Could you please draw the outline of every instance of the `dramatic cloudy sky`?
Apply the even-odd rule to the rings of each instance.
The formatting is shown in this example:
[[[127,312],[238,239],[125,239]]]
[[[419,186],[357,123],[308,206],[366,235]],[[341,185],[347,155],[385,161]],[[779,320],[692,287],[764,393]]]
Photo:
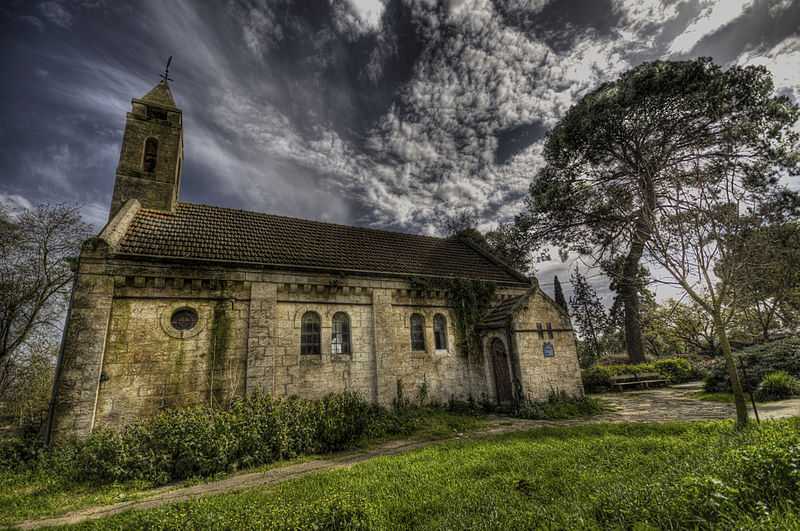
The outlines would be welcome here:
[[[0,8],[2,82],[0,88],[0,201],[18,207],[44,201],[78,202],[88,221],[101,226],[107,216],[124,121],[132,97],[140,97],[155,84],[166,57],[173,54],[172,87],[184,115],[186,145],[182,199],[330,221],[434,234],[441,214],[468,209],[478,215],[484,229],[513,217],[541,160],[542,141],[547,131],[584,92],[638,63],[653,59],[710,56],[722,64],[765,64],[773,71],[778,89],[800,100],[800,0],[455,0],[438,4],[435,0],[232,0],[228,1],[4,0]],[[543,278],[568,266],[552,262],[538,267]]]

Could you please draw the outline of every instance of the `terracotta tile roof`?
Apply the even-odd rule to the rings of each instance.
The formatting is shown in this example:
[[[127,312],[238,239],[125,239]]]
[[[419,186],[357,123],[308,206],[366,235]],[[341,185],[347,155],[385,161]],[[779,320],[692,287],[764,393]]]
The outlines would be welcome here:
[[[521,295],[507,298],[500,301],[490,308],[478,324],[478,328],[496,328],[506,325],[521,302],[529,297],[531,293],[527,293]]]
[[[461,240],[439,238],[340,225],[267,214],[197,204],[179,203],[174,214],[142,209],[136,215],[117,249],[118,254],[182,259],[209,260],[240,264],[255,264],[279,267],[351,271],[394,275],[472,278],[519,285],[530,285],[524,277]]]

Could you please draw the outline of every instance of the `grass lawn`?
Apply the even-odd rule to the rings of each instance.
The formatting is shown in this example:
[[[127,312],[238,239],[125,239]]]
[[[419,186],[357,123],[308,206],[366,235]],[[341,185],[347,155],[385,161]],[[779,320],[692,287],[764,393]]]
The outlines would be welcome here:
[[[309,476],[275,486],[216,496],[149,511],[124,513],[108,519],[84,524],[86,528],[119,529],[583,529],[717,528],[722,529],[800,529],[800,420],[772,421],[736,434],[730,422],[598,425],[540,429],[483,440],[449,442],[401,456],[379,458],[348,469]]]
[[[49,470],[39,467],[31,470],[19,471],[0,470],[0,527],[28,519],[57,515],[91,506],[111,504],[136,499],[152,493],[153,485],[146,482],[130,482],[122,484],[96,485],[89,483],[70,483],[58,477]],[[482,428],[487,424],[487,418],[468,414],[459,414],[437,409],[412,409],[406,413],[406,425],[411,439],[437,439]],[[288,461],[284,461],[248,470],[248,472],[263,470],[311,459],[316,456],[306,456]],[[362,441],[361,447],[373,446],[391,437],[380,440]],[[166,489],[203,481],[199,479],[162,487]]]
[[[698,392],[692,393],[691,397],[698,400],[707,401],[727,403],[734,403],[734,398],[732,393],[720,392],[716,392],[696,391]]]
[[[734,397],[732,393],[722,392],[713,392],[699,391],[692,394],[692,398],[705,401],[721,402],[734,404]],[[750,402],[750,395],[745,392],[745,398],[748,403]],[[756,400],[757,403],[763,403],[759,400]]]

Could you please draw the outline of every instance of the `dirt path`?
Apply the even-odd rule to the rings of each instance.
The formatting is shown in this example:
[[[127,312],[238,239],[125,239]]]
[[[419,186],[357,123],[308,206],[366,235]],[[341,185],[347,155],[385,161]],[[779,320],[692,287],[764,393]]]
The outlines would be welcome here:
[[[323,459],[317,459],[260,472],[237,474],[222,480],[183,487],[155,489],[140,499],[111,505],[86,508],[58,517],[21,522],[17,527],[21,529],[32,529],[49,526],[73,524],[106,517],[130,510],[142,510],[185,501],[198,497],[230,492],[258,486],[268,486],[314,473],[346,468],[376,457],[396,455],[442,442],[463,439],[480,439],[500,434],[548,426],[570,426],[606,422],[650,422],[714,420],[734,417],[734,409],[732,404],[696,400],[691,395],[700,389],[700,384],[687,384],[668,388],[600,395],[614,410],[592,418],[560,421],[534,421],[499,417],[491,419],[489,426],[481,430],[448,438],[424,441],[403,440],[386,443],[369,450],[339,455]],[[800,398],[759,405],[761,419],[800,416]]]

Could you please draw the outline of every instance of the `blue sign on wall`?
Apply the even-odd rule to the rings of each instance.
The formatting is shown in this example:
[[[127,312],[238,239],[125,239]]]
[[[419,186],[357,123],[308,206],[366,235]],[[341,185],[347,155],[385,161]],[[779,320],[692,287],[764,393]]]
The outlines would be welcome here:
[[[543,345],[543,349],[544,357],[554,357],[555,353],[554,347],[553,347],[552,343],[546,341]]]

